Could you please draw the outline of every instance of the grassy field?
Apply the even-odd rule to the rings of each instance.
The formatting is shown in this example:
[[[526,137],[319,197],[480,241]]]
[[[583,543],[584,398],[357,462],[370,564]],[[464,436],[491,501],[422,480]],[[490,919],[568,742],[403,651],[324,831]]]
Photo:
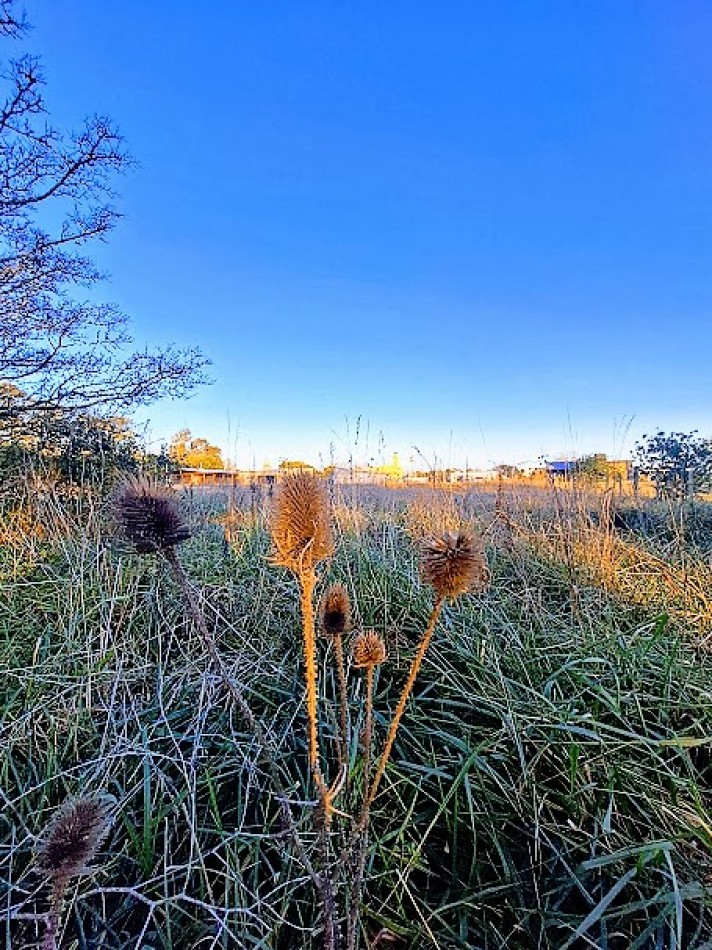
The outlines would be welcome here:
[[[352,595],[357,629],[372,628],[385,638],[389,659],[375,674],[375,747],[377,753],[433,601],[418,572],[418,541],[435,532],[465,528],[483,540],[492,580],[488,588],[445,607],[410,701],[372,815],[360,947],[699,949],[712,946],[711,763],[712,517],[709,505],[668,508],[655,502],[617,507],[610,497],[510,488],[496,495],[376,490],[362,486],[340,490],[333,503],[337,553],[322,569],[320,587],[339,579]],[[0,895],[6,948],[38,947],[48,902],[47,885],[33,869],[33,845],[54,811],[68,796],[100,792],[114,797],[116,819],[91,875],[78,878],[68,891],[59,940],[64,948],[305,948],[322,946],[320,908],[309,877],[286,837],[272,783],[254,739],[213,667],[164,560],[134,554],[115,540],[102,504],[35,494],[6,500],[0,524]],[[194,534],[179,551],[224,662],[270,736],[308,855],[320,862],[307,762],[298,595],[292,574],[271,564],[265,499],[185,491],[181,500]],[[337,711],[331,644],[319,642],[321,741],[334,770]],[[351,779],[358,783],[363,678],[352,673]],[[331,855],[342,845],[348,822],[338,816],[331,830]]]

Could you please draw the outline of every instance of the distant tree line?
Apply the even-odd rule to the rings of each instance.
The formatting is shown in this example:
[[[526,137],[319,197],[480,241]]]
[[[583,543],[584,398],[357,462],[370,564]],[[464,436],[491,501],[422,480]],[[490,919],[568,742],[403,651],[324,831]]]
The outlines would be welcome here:
[[[95,491],[108,491],[118,476],[141,472],[167,478],[174,469],[174,464],[165,450],[154,453],[147,452],[128,419],[122,416],[93,415],[88,413],[70,413],[59,411],[35,414],[30,411],[9,415],[0,431],[0,485],[12,494],[15,481],[31,474],[42,483],[58,488],[74,486]],[[0,385],[0,401],[10,401],[7,389]]]

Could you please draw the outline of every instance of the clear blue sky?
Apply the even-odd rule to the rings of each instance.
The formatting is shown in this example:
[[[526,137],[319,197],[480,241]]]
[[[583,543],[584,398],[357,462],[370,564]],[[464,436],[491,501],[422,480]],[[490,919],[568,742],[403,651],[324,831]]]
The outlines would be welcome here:
[[[120,184],[124,222],[97,256],[113,277],[103,290],[132,316],[137,341],[199,344],[214,360],[215,385],[186,402],[155,405],[145,415],[156,440],[184,426],[221,444],[243,464],[286,457],[345,457],[361,417],[358,454],[377,458],[396,449],[406,461],[417,444],[426,456],[473,465],[599,450],[618,456],[642,433],[658,427],[712,432],[712,4],[707,0],[517,0],[481,2],[226,2],[107,0],[26,1],[34,29],[27,45],[43,55],[51,112],[62,122],[77,122],[89,111],[108,113],[119,124],[140,167]]]

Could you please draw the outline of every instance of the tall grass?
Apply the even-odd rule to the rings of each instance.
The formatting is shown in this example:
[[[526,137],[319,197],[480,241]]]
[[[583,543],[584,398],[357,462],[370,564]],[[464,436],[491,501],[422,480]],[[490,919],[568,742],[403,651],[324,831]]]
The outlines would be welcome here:
[[[672,530],[678,518],[647,506],[645,529],[608,517],[600,499],[548,494],[451,496],[363,490],[336,500],[337,552],[319,583],[343,582],[353,600],[355,629],[373,628],[386,642],[389,660],[374,672],[373,742],[378,755],[433,600],[417,579],[417,542],[435,529],[469,527],[485,537],[492,582],[488,593],[447,605],[416,682],[378,796],[372,804],[359,945],[458,948],[700,948],[709,945],[712,829],[710,810],[712,718],[705,540]],[[155,559],[134,557],[107,542],[100,509],[78,501],[72,509],[48,496],[19,531],[17,505],[0,526],[0,882],[6,948],[36,947],[48,905],[47,888],[33,869],[33,846],[51,814],[69,796],[105,791],[118,801],[116,820],[94,875],[70,885],[58,945],[79,948],[220,947],[302,948],[322,946],[318,903],[307,875],[288,846],[273,783],[256,743],[209,658],[170,574]],[[218,495],[185,494],[184,503],[195,530],[182,555],[229,676],[240,682],[274,749],[309,854],[316,856],[303,695],[299,606],[289,576],[272,569],[263,511],[250,500],[231,512],[227,542],[221,521],[227,508]],[[328,643],[319,645],[319,683],[333,701],[321,727],[322,748],[336,760],[339,740],[338,685]],[[356,715],[348,754],[353,788],[363,787],[358,739],[365,725],[365,676],[349,677]]]

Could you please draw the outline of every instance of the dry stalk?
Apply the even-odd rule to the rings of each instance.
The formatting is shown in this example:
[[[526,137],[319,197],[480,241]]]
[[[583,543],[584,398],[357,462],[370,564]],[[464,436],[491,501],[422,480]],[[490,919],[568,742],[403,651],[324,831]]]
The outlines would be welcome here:
[[[359,823],[363,828],[358,843],[358,852],[354,877],[352,881],[349,918],[347,934],[347,950],[355,950],[357,941],[359,915],[368,845],[369,802],[368,797],[370,779],[373,730],[372,726],[374,665],[370,663],[366,668],[366,685],[365,716],[363,740],[363,803]]]
[[[326,784],[321,767],[318,720],[318,686],[316,652],[316,635],[313,598],[316,581],[316,565],[333,553],[328,501],[323,482],[314,475],[304,472],[286,475],[279,488],[271,528],[275,551],[274,562],[291,570],[297,579],[300,592],[308,733],[308,756],[310,768],[319,798],[319,806],[315,818],[317,830],[317,845],[321,860],[320,891],[324,913],[324,947],[328,950],[335,950],[339,939],[334,888],[329,858],[329,833],[333,808],[333,794]]]
[[[472,589],[482,590],[488,582],[489,574],[482,554],[471,537],[463,533],[447,533],[423,541],[421,549],[421,571],[423,579],[434,588],[436,597],[427,626],[411,664],[408,676],[402,689],[373,780],[366,795],[363,810],[350,839],[340,857],[340,867],[348,862],[355,846],[368,824],[370,807],[375,799],[395,742],[399,725],[436,626],[445,599],[454,599]]]
[[[347,681],[342,634],[335,634],[334,639],[334,656],[337,675],[339,698],[339,733],[337,751],[339,768],[348,768],[348,704]]]
[[[333,641],[333,660],[336,672],[339,703],[337,750],[337,758],[339,770],[348,770],[348,744],[349,724],[348,691],[343,641],[343,633],[351,627],[351,604],[345,587],[341,584],[332,584],[323,597],[319,613],[319,627],[321,634]],[[344,787],[348,788],[348,776]]]
[[[300,588],[306,695],[306,704],[308,724],[308,750],[309,764],[324,812],[327,825],[330,819],[331,804],[328,789],[321,770],[318,728],[316,641],[313,602],[313,594],[316,583],[316,575],[312,569],[307,568],[296,573]]]
[[[233,678],[230,677],[209,630],[194,589],[173,547],[169,547],[162,552],[182,593],[191,617],[202,638],[212,664],[244,719],[250,731],[256,739],[263,759],[270,773],[270,777],[275,790],[285,826],[295,851],[315,886],[321,888],[320,878],[314,870],[305,852],[290,805],[288,795],[281,778],[277,764],[277,757],[270,740]]]
[[[306,704],[308,723],[308,755],[310,767],[319,798],[317,829],[317,842],[322,868],[320,879],[320,890],[324,912],[324,950],[335,950],[338,944],[337,915],[333,880],[329,868],[329,832],[333,808],[331,792],[327,785],[321,770],[318,725],[316,642],[313,595],[317,577],[312,567],[305,567],[301,564],[296,574],[300,589],[306,694]]]
[[[377,794],[379,785],[385,771],[397,734],[398,728],[414,685],[424,657],[436,626],[444,600],[444,596],[438,596],[433,607],[427,627],[422,637],[416,654],[412,661],[407,679],[402,690],[393,718],[390,725],[387,737],[373,780],[366,795],[363,812],[358,823],[358,831],[363,831],[368,821],[369,810]]]

